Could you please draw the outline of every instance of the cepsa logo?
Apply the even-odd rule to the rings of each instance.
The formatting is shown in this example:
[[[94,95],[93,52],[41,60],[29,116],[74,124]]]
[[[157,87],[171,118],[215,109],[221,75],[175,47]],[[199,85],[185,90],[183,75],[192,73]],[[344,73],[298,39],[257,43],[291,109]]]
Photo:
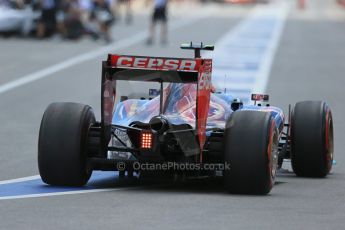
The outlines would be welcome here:
[[[112,64],[118,67],[122,67],[143,68],[152,69],[165,70],[163,69],[171,70],[194,71],[198,71],[198,70],[200,66],[200,60],[182,59],[167,59],[159,58],[141,57],[119,56],[112,56],[112,61],[111,59]]]

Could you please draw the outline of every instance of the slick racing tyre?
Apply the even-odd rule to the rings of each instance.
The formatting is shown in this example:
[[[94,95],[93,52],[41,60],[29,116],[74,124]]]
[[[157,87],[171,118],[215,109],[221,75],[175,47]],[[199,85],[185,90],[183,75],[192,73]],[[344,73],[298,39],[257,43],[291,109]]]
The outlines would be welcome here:
[[[230,170],[224,171],[224,179],[225,187],[229,193],[248,194],[256,194],[261,195],[268,194],[273,187],[276,173],[278,157],[278,147],[279,135],[273,118],[270,113],[258,111],[237,111],[232,113],[226,125],[224,140],[224,158],[226,163],[230,164]]]
[[[296,104],[291,116],[291,161],[293,170],[297,176],[306,177],[325,177],[330,172],[332,165],[334,148],[333,141],[333,123],[331,110],[325,102],[317,101],[304,101]]]
[[[51,185],[66,186],[82,186],[87,183],[91,175],[92,171],[87,168],[87,137],[89,129],[94,122],[95,124],[95,117],[92,109],[90,106],[73,103],[53,103],[48,106],[42,118],[39,134],[38,149],[38,164],[40,176],[44,182]]]

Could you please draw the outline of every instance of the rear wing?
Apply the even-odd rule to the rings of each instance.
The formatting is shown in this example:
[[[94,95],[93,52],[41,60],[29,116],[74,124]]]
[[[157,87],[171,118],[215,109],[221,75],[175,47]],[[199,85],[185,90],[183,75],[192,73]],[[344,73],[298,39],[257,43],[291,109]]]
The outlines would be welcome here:
[[[161,99],[162,101],[163,82],[193,84],[197,84],[196,107],[196,121],[195,125],[201,150],[202,150],[206,140],[206,125],[209,108],[211,87],[212,59],[194,58],[196,59],[182,58],[152,57],[119,55],[115,54],[108,54],[108,60],[103,62],[102,73],[102,99],[101,112],[102,114],[101,121],[103,129],[103,138],[107,137],[111,131],[112,120],[113,116],[116,93],[116,80],[161,82]]]
[[[118,80],[143,81],[165,82],[178,83],[197,83],[200,69],[203,65],[203,59],[193,59],[171,58],[153,57],[133,56],[109,55],[107,63],[109,67],[114,71],[113,79]]]
[[[188,43],[190,44],[181,44],[180,48],[182,49],[193,50],[194,50],[194,57],[196,58],[200,58],[201,56],[201,50],[213,51],[214,49],[214,45],[204,45],[201,41],[201,44],[193,44],[193,42]]]

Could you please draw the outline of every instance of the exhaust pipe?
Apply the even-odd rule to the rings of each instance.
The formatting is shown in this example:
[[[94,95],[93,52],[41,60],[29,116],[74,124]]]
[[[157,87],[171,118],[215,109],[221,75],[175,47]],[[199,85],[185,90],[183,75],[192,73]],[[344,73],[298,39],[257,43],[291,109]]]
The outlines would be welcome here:
[[[150,128],[158,133],[163,133],[169,129],[169,123],[167,119],[165,117],[161,116],[154,116],[149,122]]]

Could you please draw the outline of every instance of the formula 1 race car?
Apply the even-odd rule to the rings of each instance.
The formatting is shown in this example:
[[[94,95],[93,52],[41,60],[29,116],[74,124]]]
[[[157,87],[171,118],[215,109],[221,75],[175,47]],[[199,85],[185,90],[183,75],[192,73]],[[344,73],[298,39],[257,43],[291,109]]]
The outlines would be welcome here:
[[[38,146],[38,164],[41,177],[44,182],[51,185],[72,186],[82,186],[87,183],[93,170],[109,170],[125,172],[131,175],[135,172],[140,174],[145,173],[143,168],[137,168],[133,165],[144,164],[167,165],[163,168],[156,167],[152,169],[157,174],[164,170],[177,174],[200,176],[223,176],[226,190],[232,193],[249,194],[268,194],[273,187],[277,171],[282,165],[284,159],[291,159],[293,169],[297,176],[306,177],[324,177],[331,171],[333,156],[333,127],[331,110],[324,101],[305,101],[297,103],[290,112],[287,124],[282,109],[268,105],[269,95],[254,94],[250,97],[255,103],[246,106],[241,100],[222,93],[215,93],[211,82],[212,66],[212,59],[204,59],[200,57],[200,50],[213,50],[214,46],[195,45],[191,43],[180,47],[195,50],[195,58],[170,58],[133,56],[109,54],[108,59],[102,63],[101,121],[97,122],[91,106],[74,103],[53,103],[49,105],[43,116],[40,128]],[[117,89],[121,82],[139,81],[143,84],[156,84],[159,88],[150,90],[158,95],[151,98],[130,98],[122,97],[118,102],[119,92],[130,89]],[[192,170],[187,170],[181,165],[198,165]],[[228,164],[230,168],[225,167],[209,167],[213,165],[219,166]]]

